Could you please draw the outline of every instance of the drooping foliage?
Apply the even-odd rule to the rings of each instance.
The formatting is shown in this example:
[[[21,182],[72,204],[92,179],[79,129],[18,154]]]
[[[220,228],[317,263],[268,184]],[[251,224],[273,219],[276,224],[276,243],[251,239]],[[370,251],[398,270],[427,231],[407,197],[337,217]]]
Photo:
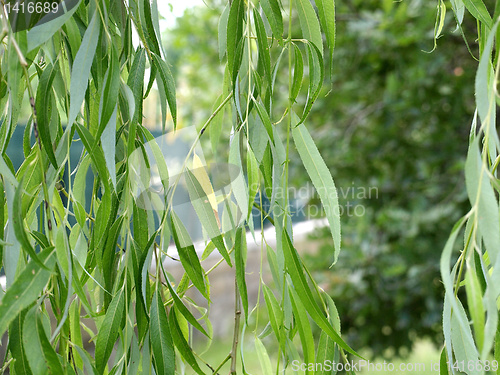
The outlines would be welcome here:
[[[500,225],[498,195],[500,188],[497,169],[500,159],[500,145],[496,120],[498,98],[497,87],[499,65],[498,34],[498,27],[500,12],[500,5],[497,1],[494,7],[490,2],[487,7],[483,1],[469,1],[453,0],[451,3],[458,29],[468,45],[469,40],[477,37],[478,47],[470,50],[478,59],[474,89],[476,108],[469,134],[469,144],[465,166],[465,180],[470,209],[454,226],[441,256],[440,266],[442,279],[445,289],[443,324],[445,344],[441,358],[442,362],[442,373],[452,373],[483,374],[492,369],[486,367],[493,354],[496,361],[500,359],[498,312],[497,300],[500,295],[500,259],[499,255],[500,233]],[[476,36],[463,27],[465,17],[473,17],[477,23]],[[441,29],[441,16],[436,22],[437,35]],[[440,13],[444,13],[446,8],[441,0]],[[457,242],[460,250],[457,258],[455,251]],[[461,296],[464,289],[466,298]]]
[[[220,93],[212,114],[197,126],[193,139],[185,141],[190,129],[178,125],[175,83],[161,39],[157,0],[68,1],[47,10],[35,26],[21,27],[16,20],[38,11],[26,9],[23,16],[11,1],[2,11],[0,97],[1,123],[0,132],[1,216],[1,262],[7,282],[0,299],[0,334],[8,333],[8,351],[2,366],[12,374],[79,373],[142,373],[173,374],[188,366],[197,373],[218,372],[227,362],[231,373],[245,372],[244,351],[240,350],[242,332],[251,330],[265,372],[269,363],[267,350],[258,336],[272,335],[278,348],[276,371],[285,368],[302,353],[306,362],[355,353],[340,336],[335,305],[315,284],[294,247],[288,197],[289,155],[295,147],[315,187],[322,192],[321,202],[330,213],[328,218],[334,245],[329,259],[336,261],[341,247],[338,201],[334,183],[305,124],[329,70],[335,39],[334,0],[279,2],[275,0],[249,1],[231,0],[219,20],[218,51],[224,70],[224,81],[212,89]],[[204,269],[203,259],[216,250],[220,260],[234,268],[235,289],[234,340],[222,364],[203,359],[193,347],[194,329],[211,337],[206,315],[193,316],[193,304],[186,294],[193,287],[210,303],[210,269]],[[250,306],[246,289],[247,231],[254,233],[254,219],[251,214],[256,195],[262,199],[264,193],[271,203],[268,213],[261,207],[260,222],[270,219],[275,227],[276,246],[270,247],[262,236],[260,257],[266,252],[274,279],[274,291],[261,283],[265,298],[258,306]],[[22,110],[28,108],[30,115],[23,139],[24,162],[16,171],[6,152]],[[143,101],[157,89],[163,128],[171,132],[156,139],[142,123],[147,114]],[[169,259],[183,266],[184,277],[174,280],[162,267]],[[250,319],[257,309],[267,311],[270,326],[255,323]],[[70,150],[75,143],[84,148],[74,168]],[[289,79],[276,85],[277,71],[287,70]],[[322,329],[321,338],[314,337],[309,317]],[[299,32],[292,28],[292,17],[296,12],[301,23]],[[214,157],[206,145],[199,143],[208,136]],[[304,102],[295,102],[300,93],[306,93]],[[187,142],[186,152],[176,149]],[[200,224],[197,231],[190,226],[194,222]],[[185,217],[189,204],[192,215]],[[90,335],[92,351],[86,342]]]

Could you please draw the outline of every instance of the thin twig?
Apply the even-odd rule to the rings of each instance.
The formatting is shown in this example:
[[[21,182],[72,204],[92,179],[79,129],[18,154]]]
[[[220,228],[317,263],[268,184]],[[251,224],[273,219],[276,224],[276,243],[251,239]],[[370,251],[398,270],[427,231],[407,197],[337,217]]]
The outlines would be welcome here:
[[[231,354],[231,361],[230,374],[235,375],[236,373],[237,356],[237,352],[239,336],[239,330],[241,313],[240,302],[240,294],[239,289],[237,284],[236,275],[235,276],[235,318],[233,340]]]

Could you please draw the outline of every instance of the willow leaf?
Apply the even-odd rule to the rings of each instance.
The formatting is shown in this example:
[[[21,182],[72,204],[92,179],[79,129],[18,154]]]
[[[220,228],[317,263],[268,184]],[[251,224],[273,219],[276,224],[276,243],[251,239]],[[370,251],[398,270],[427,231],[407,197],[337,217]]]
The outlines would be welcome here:
[[[115,343],[117,339],[123,322],[125,317],[125,301],[124,288],[121,288],[113,298],[106,312],[102,325],[101,325],[96,339],[95,354],[96,367],[99,373],[103,373]]]
[[[39,259],[43,265],[42,269],[33,261],[29,262],[26,267],[7,290],[0,301],[0,335],[2,335],[10,324],[18,315],[24,309],[36,300],[40,293],[48,282],[51,275],[51,271],[55,264],[55,258],[53,255],[53,246],[39,253]]]
[[[341,236],[340,229],[340,215],[337,191],[329,170],[321,156],[310,134],[305,126],[302,124],[292,130],[293,137],[297,150],[304,165],[320,198],[325,210],[326,216],[329,223],[334,243],[334,264],[337,260],[340,249]]]
[[[294,312],[295,324],[299,332],[299,336],[302,344],[303,357],[305,363],[313,363],[315,358],[314,347],[314,341],[310,324],[307,315],[306,311],[297,294],[293,287],[289,287],[290,298]],[[311,374],[309,368],[306,372],[306,374]]]
[[[143,25],[144,32],[146,42],[150,50],[156,54],[156,55],[160,55],[160,49],[159,44],[153,23],[150,0],[142,0],[141,9],[142,10],[141,14],[144,21],[145,25]]]
[[[101,135],[104,131],[115,111],[117,105],[120,83],[120,66],[116,50],[114,46],[111,46],[111,52],[109,58],[109,66],[105,76],[105,82],[101,98],[100,118],[100,122],[97,134],[94,138],[99,139]]]
[[[21,245],[22,249],[29,254],[33,261],[46,270],[48,270],[44,264],[39,258],[34,249],[28,237],[23,224],[24,218],[22,207],[23,178],[17,188],[14,197],[12,217],[12,221],[15,235],[17,239]]]
[[[292,85],[291,96],[290,100],[294,103],[300,91],[302,84],[303,80],[304,66],[303,60],[302,53],[298,47],[293,43],[294,49],[294,65],[293,78]]]
[[[32,375],[32,371],[31,371],[24,346],[22,341],[23,339],[23,325],[26,314],[26,310],[25,310],[18,314],[10,325],[8,334],[9,340],[9,346],[11,354],[15,361],[13,366],[16,374]]]
[[[319,94],[321,89],[324,76],[324,72],[323,59],[320,50],[312,43],[308,43],[307,46],[308,50],[309,70],[309,85],[307,102],[302,115],[301,122],[303,122],[308,115],[313,105]]]
[[[175,374],[175,353],[169,325],[165,309],[158,288],[154,292],[151,305],[150,318],[150,338],[156,374],[171,375]]]
[[[77,123],[77,130],[79,135],[86,150],[90,156],[93,164],[97,171],[102,182],[107,190],[111,191],[111,187],[109,184],[109,177],[108,172],[106,168],[106,159],[102,150],[102,149],[96,146],[96,141],[87,128]]]
[[[480,283],[476,273],[476,270],[471,268],[466,274],[465,279],[465,284],[468,307],[472,320],[477,344],[479,349],[483,348],[484,336],[485,313],[482,300],[483,296]]]
[[[131,121],[134,125],[142,116],[144,83],[145,69],[146,59],[145,52],[143,48],[138,48],[136,52],[128,78],[127,82],[127,86],[131,89],[135,101],[134,106],[134,114]],[[130,109],[130,103],[129,106]]]
[[[280,6],[278,0],[261,0],[261,5],[265,15],[271,28],[274,38],[279,39],[277,40],[282,40],[283,36],[283,21]]]
[[[319,339],[315,362],[318,363],[324,363],[328,360],[335,360],[335,344],[333,340],[323,331],[322,331]],[[331,375],[332,372],[327,371],[322,368],[315,371],[315,375]]]
[[[64,371],[61,363],[57,354],[52,346],[49,341],[45,332],[40,315],[38,313],[35,319],[37,332],[40,346],[45,364],[46,364],[49,374],[60,374],[69,373]]]
[[[491,28],[493,22],[491,16],[488,11],[483,1],[481,0],[463,0],[463,2],[468,11],[478,20],[482,22],[486,27]]]
[[[176,347],[181,355],[184,359],[192,368],[196,373],[202,375],[206,375],[200,368],[191,348],[184,337],[184,335],[178,323],[175,312],[175,309],[172,309],[170,313],[169,320],[169,324],[171,329],[172,337]]]
[[[460,308],[453,310],[451,320],[451,334],[453,350],[455,355],[456,362],[473,363],[478,363],[479,359],[479,354],[475,345],[469,325],[464,325],[459,321],[468,321],[465,311],[459,301],[457,301]],[[478,375],[483,373],[474,367],[472,370],[465,366],[465,372],[469,375]],[[460,316],[460,319],[457,317]]]
[[[360,356],[354,350],[349,347],[335,330],[331,324],[327,319],[314,299],[313,295],[304,275],[302,263],[296,250],[293,246],[289,237],[286,231],[283,231],[282,238],[283,248],[288,272],[293,283],[293,287],[299,296],[300,300],[311,317],[320,328],[324,331],[341,347],[353,355]]]
[[[498,245],[500,242],[500,233],[498,229],[500,225],[499,205],[494,190],[486,173],[482,168],[489,168],[482,164],[481,156],[479,148],[479,138],[474,138],[470,144],[465,165],[465,175],[467,191],[471,205],[476,207],[477,211],[479,228],[486,248],[492,263],[495,264],[500,259],[500,255]]]
[[[333,54],[335,46],[336,31],[335,14],[335,0],[316,0],[315,3],[318,9],[319,16],[321,25],[326,37],[326,41],[328,46],[330,58],[330,72],[332,72],[333,62]]]
[[[283,318],[283,312],[278,302],[271,289],[267,285],[263,284],[264,297],[268,313],[270,324],[275,335],[278,340],[280,345],[280,348],[283,352],[285,349],[285,337],[282,330]]]
[[[265,29],[264,24],[260,15],[255,8],[253,14],[254,17],[256,32],[258,47],[259,54],[258,59],[259,65],[262,66],[264,72],[264,76],[268,82],[271,82],[271,62],[270,57],[269,46]]]
[[[68,119],[68,126],[71,127],[80,111],[88,85],[91,67],[97,47],[101,25],[100,18],[96,10],[88,26],[77,54],[74,61],[71,74],[70,93],[71,98]]]
[[[297,0],[297,9],[301,28],[304,38],[313,43],[320,51],[323,55],[323,45],[322,38],[319,21],[310,0]]]
[[[166,89],[165,95],[168,103],[174,124],[175,129],[177,122],[177,116],[176,95],[175,84],[174,79],[170,70],[166,62],[157,55],[153,54],[152,55],[153,62],[156,67],[158,71],[158,74],[163,84],[163,88]]]
[[[207,289],[205,283],[204,272],[191,240],[187,231],[181,221],[175,213],[171,211],[171,221],[173,238],[177,248],[181,262],[187,274],[197,289],[208,299]]]
[[[44,149],[46,152],[49,160],[57,171],[58,167],[54,152],[49,128],[51,115],[52,111],[56,111],[57,108],[51,108],[52,85],[57,72],[59,64],[57,62],[53,65],[48,63],[43,72],[39,80],[39,84],[37,90],[35,103],[37,116],[38,133]]]
[[[258,362],[260,363],[263,375],[264,374],[272,374],[273,370],[269,356],[265,347],[259,338],[255,337],[255,346],[257,353]]]
[[[217,213],[210,203],[210,193],[207,193],[208,188],[201,186],[200,181],[194,174],[196,171],[187,170],[185,174],[186,178],[185,178],[189,195],[190,197],[191,203],[201,222],[203,228],[226,261],[231,267],[231,261],[223,240],[218,224],[216,215]],[[208,180],[208,184],[213,193],[213,189]],[[204,169],[202,167],[195,169]]]
[[[115,164],[116,148],[116,132],[117,110],[117,105],[115,108],[101,136],[101,140],[102,148],[106,164],[107,169],[111,178],[112,183],[116,191],[116,168]]]
[[[243,35],[243,28],[245,5],[244,0],[234,0],[231,5],[228,18],[227,31],[227,59],[228,67],[234,82],[234,78],[239,68],[239,65],[237,57],[237,50]]]
[[[73,15],[78,8],[80,4],[81,0],[75,3],[73,0],[73,5],[68,9],[62,9],[61,3],[58,12],[58,16],[53,18],[48,22],[41,22],[30,30],[28,31],[27,36],[27,44],[28,52],[33,50],[51,38]],[[70,3],[69,1],[65,1],[66,4]]]
[[[227,28],[230,6],[226,5],[220,17],[218,25],[218,42],[219,54],[219,58],[221,62],[226,54],[227,46]]]
[[[246,233],[241,227],[236,231],[235,248],[235,256],[236,278],[237,284],[240,294],[245,315],[245,320],[249,319],[248,318],[248,295],[245,275],[246,265],[247,248],[246,239]]]
[[[190,323],[197,329],[206,336],[209,338],[211,337],[208,334],[185,305],[184,305],[182,301],[173,288],[168,280],[165,281],[172,297],[174,304],[176,308],[184,317]]]

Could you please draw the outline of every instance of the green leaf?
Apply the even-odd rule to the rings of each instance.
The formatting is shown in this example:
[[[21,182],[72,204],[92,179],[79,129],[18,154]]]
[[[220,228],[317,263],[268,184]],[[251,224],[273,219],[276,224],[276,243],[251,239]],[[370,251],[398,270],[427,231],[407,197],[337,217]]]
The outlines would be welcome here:
[[[21,312],[38,298],[39,294],[45,287],[52,273],[51,272],[55,264],[55,258],[53,255],[53,246],[39,253],[39,259],[43,265],[42,269],[33,261],[29,262],[26,267],[16,279],[12,285],[8,288],[0,301],[0,335],[4,335],[3,334],[9,325]]]
[[[17,315],[12,322],[9,327],[8,338],[9,336],[9,348],[12,355],[15,361],[13,365],[16,374],[32,375],[32,374],[26,354],[26,352],[23,343],[23,325],[26,314],[26,311],[23,311]]]
[[[258,362],[260,363],[262,371],[262,374],[271,374],[274,372],[273,371],[270,359],[266,349],[259,338],[255,337],[255,346],[257,353]]]
[[[94,138],[91,134],[88,129],[81,125],[77,123],[77,130],[80,137],[84,146],[91,158],[92,162],[94,166],[98,172],[101,180],[105,187],[105,189],[111,192],[111,187],[109,184],[109,179],[108,172],[106,168],[106,159],[102,150],[97,146]]]
[[[70,93],[71,97],[70,108],[68,118],[68,126],[71,127],[80,111],[88,85],[91,67],[97,47],[101,25],[100,18],[96,10],[87,28],[77,54],[74,61],[71,74]]]
[[[192,349],[187,342],[176,318],[175,309],[172,309],[170,313],[169,320],[172,336],[174,342],[176,347],[181,355],[184,359],[192,368],[195,372],[201,375],[205,375],[206,374],[202,371],[197,362]]]
[[[496,34],[499,22],[495,22],[482,51],[480,60],[476,74],[475,83],[475,92],[477,111],[481,120],[485,126],[494,127],[494,118],[491,114],[495,107],[495,101],[493,84],[494,76],[491,60],[491,55]],[[477,2],[482,3],[482,1],[478,0]]]
[[[259,115],[259,116],[272,143],[274,143],[274,137],[273,126],[269,115],[263,105],[256,100],[254,99],[255,106]]]
[[[294,49],[294,67],[293,80],[290,100],[294,103],[299,93],[302,86],[304,67],[302,54],[299,48],[293,43]]]
[[[244,0],[234,0],[231,5],[228,18],[227,29],[227,61],[230,72],[234,82],[241,60],[236,58],[238,45],[240,44],[243,34],[243,28],[245,4]]]
[[[230,258],[226,248],[217,222],[216,213],[211,205],[207,196],[207,193],[200,184],[200,183],[195,176],[190,170],[186,170],[185,177],[186,183],[191,203],[201,222],[203,228],[207,233],[209,237],[217,248],[228,264],[231,266]]]
[[[293,246],[289,237],[286,231],[283,231],[282,236],[283,249],[285,257],[287,269],[293,283],[293,286],[306,310],[318,326],[324,331],[341,347],[353,355],[360,356],[354,350],[349,347],[334,329],[321,310],[315,301],[312,292],[308,285],[303,272],[303,265],[296,250]]]
[[[497,245],[500,243],[500,232],[498,229],[500,226],[500,218],[498,202],[486,171],[489,167],[483,164],[478,143],[480,138],[474,138],[470,144],[465,165],[465,175],[467,191],[472,207],[475,207],[477,211],[478,222],[480,231],[491,261],[493,265],[500,260],[500,250]]]
[[[48,367],[44,357],[44,355],[38,332],[39,316],[38,309],[39,311],[39,306],[35,304],[28,312],[23,322],[23,345],[30,368],[33,374],[40,375],[44,375],[48,374]]]
[[[340,215],[337,191],[329,170],[321,156],[310,134],[305,126],[302,124],[292,130],[293,137],[297,150],[304,165],[320,198],[325,210],[326,216],[328,220],[334,243],[334,263],[336,263],[340,249],[341,236],[340,229]]]
[[[230,6],[226,5],[220,17],[218,25],[218,40],[219,54],[219,58],[221,62],[226,54],[227,46],[227,28]]]
[[[107,169],[111,178],[112,183],[116,191],[116,167],[115,163],[116,151],[116,132],[117,110],[116,106],[101,136],[101,143]]]
[[[322,56],[323,52],[323,45],[321,31],[319,22],[313,7],[310,0],[297,0],[297,9],[301,28],[304,38],[311,42],[318,48]]]
[[[476,340],[479,350],[483,347],[484,337],[485,312],[482,300],[483,296],[480,283],[476,273],[476,270],[471,268],[467,270],[465,278],[465,284],[468,306],[472,319]]]
[[[263,284],[263,291],[269,318],[269,321],[272,328],[277,339],[280,340],[280,346],[281,344],[281,334],[280,327],[282,326],[283,318],[283,313],[278,302],[271,289],[267,285]],[[281,348],[284,349],[284,346]]]
[[[269,46],[265,29],[264,24],[261,17],[256,8],[254,8],[253,14],[255,23],[256,33],[258,46],[259,56],[258,64],[263,67],[264,76],[268,82],[271,82],[271,62],[270,57]]]
[[[241,218],[247,218],[248,202],[249,200],[248,195],[248,191],[245,179],[243,175],[243,171],[241,159],[240,148],[241,141],[240,139],[243,135],[243,131],[235,134],[232,142],[230,146],[229,155],[229,163],[238,168],[239,173],[236,177],[231,183],[231,187],[239,209],[241,212]],[[239,219],[238,222],[231,223],[233,227],[238,225]]]
[[[143,20],[145,24],[143,24],[143,28],[145,32],[145,38],[147,45],[152,52],[160,56],[160,49],[159,44],[153,23],[150,0],[142,0],[140,4],[141,14],[141,21]]]
[[[309,81],[308,96],[306,105],[304,109],[302,117],[300,122],[303,122],[309,113],[312,107],[320,92],[322,85],[324,77],[324,72],[323,59],[320,51],[313,43],[308,43],[307,46],[308,50],[309,70]]]
[[[163,88],[166,89],[165,95],[168,103],[174,124],[174,130],[177,123],[177,114],[176,97],[175,82],[171,72],[166,62],[158,56],[153,53],[152,55],[153,63],[157,68],[159,76],[163,84]]]
[[[446,354],[446,348],[443,348],[440,355],[440,370],[439,374],[442,375],[449,375],[448,368],[448,362]]]
[[[280,6],[278,0],[261,0],[261,5],[265,15],[271,27],[272,32],[274,37],[279,40],[282,40],[283,36],[283,21]]]
[[[114,46],[110,46],[110,50],[111,52],[109,56],[109,66],[105,76],[105,81],[102,93],[100,107],[100,120],[98,131],[94,138],[99,139],[101,136],[113,115],[116,110],[118,99],[120,84],[120,66],[116,50]]]
[[[189,310],[183,303],[173,288],[168,280],[165,281],[172,297],[174,304],[176,308],[184,317],[190,323],[197,329],[202,333],[209,338],[210,337],[205,330],[195,318]]]
[[[137,123],[138,119],[142,120],[143,97],[144,85],[145,68],[146,60],[145,52],[143,48],[138,48],[136,52],[128,78],[127,85],[131,90],[135,99],[134,114],[131,120],[132,125],[133,124]],[[131,151],[129,147],[129,154]]]
[[[298,296],[293,287],[289,287],[290,298],[294,312],[295,324],[299,332],[300,339],[302,344],[303,357],[305,363],[314,363],[315,356],[314,349],[314,341],[310,324],[307,315],[306,311]],[[310,374],[310,370],[306,370],[306,374]]]
[[[486,27],[491,28],[493,22],[491,16],[482,0],[463,0],[463,2],[468,11],[473,15],[473,17],[482,22]]]
[[[156,288],[152,299],[150,314],[150,338],[156,374],[165,374],[163,375],[175,374],[175,352],[171,335],[171,329],[170,329],[166,313],[158,288]]]
[[[52,108],[51,104],[53,82],[58,71],[59,63],[56,61],[55,65],[47,64],[39,80],[39,86],[38,84],[35,104],[36,108],[38,133],[43,146],[47,154],[49,160],[57,171],[58,167],[53,148],[50,131],[49,126],[50,128],[51,115],[52,111],[57,111],[57,108]]]
[[[205,283],[204,272],[189,235],[186,229],[176,214],[172,210],[171,217],[172,233],[179,255],[182,264],[187,274],[195,286],[201,293],[204,297],[208,299],[207,289]]]
[[[241,226],[239,227],[236,233],[235,244],[235,255],[236,277],[237,284],[241,298],[243,307],[245,314],[245,319],[247,322],[248,316],[248,296],[245,273],[246,271],[246,258],[247,254],[246,233]]]
[[[40,346],[42,350],[43,359],[47,367],[49,374],[61,374],[68,373],[64,371],[58,356],[49,341],[46,334],[39,314],[37,314],[35,319],[37,332]],[[32,337],[33,332],[26,332],[27,335]]]
[[[28,52],[33,50],[51,38],[72,16],[79,7],[81,0],[77,0],[79,1],[69,10],[62,13],[48,22],[41,22],[30,30],[28,31],[27,36],[27,44]]]
[[[333,57],[333,53],[335,45],[336,30],[335,19],[335,0],[316,0],[315,3],[318,9],[319,16],[322,28],[324,32],[326,37],[326,41],[329,49],[330,55],[330,61]]]
[[[253,220],[252,214],[253,206],[254,201],[260,186],[260,182],[259,167],[257,161],[251,148],[248,148],[247,153],[247,168],[249,191],[249,206],[248,210],[247,221]]]
[[[15,234],[22,247],[23,250],[29,254],[33,261],[46,270],[48,269],[39,258],[31,244],[31,243],[26,233],[25,228],[23,222],[22,197],[23,185],[23,178],[19,184],[16,190],[14,197],[12,217],[12,221]]]
[[[105,368],[124,321],[125,315],[125,297],[124,288],[121,288],[113,298],[106,312],[106,314],[97,334],[95,350],[95,357],[96,367],[99,373],[103,373]]]
[[[328,360],[330,361],[335,360],[335,345],[333,341],[323,330],[320,335],[316,356],[315,363],[324,363]],[[322,368],[315,371],[314,375],[330,375],[333,373]]]
[[[467,364],[471,361],[470,363],[478,363],[479,359],[479,355],[472,336],[469,324],[463,325],[460,321],[468,322],[466,314],[461,303],[457,300],[459,308],[452,311],[451,322],[451,334],[453,350],[455,354],[455,360],[459,362],[463,361]],[[465,365],[465,372],[470,375],[478,375],[482,373],[475,368],[472,371]],[[460,318],[456,317],[460,315]]]

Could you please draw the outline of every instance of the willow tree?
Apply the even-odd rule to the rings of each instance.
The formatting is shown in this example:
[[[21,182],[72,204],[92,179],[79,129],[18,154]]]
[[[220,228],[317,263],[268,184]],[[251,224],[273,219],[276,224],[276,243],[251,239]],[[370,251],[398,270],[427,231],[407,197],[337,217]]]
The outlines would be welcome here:
[[[347,361],[347,352],[356,354],[342,339],[334,302],[316,285],[295,249],[289,209],[288,185],[289,151],[295,146],[322,201],[334,241],[331,258],[334,263],[340,250],[340,224],[335,184],[305,124],[331,65],[335,40],[334,0],[303,0],[230,1],[219,19],[219,54],[225,70],[224,81],[212,90],[220,92],[212,115],[196,127],[195,135],[175,172],[169,165],[171,146],[163,136],[155,139],[143,123],[143,102],[156,89],[160,100],[162,125],[181,143],[182,122],[178,123],[175,84],[161,41],[157,0],[9,1],[2,6],[0,103],[1,113],[0,264],[5,271],[6,285],[0,296],[0,334],[8,334],[8,351],[2,366],[12,374],[77,373],[142,373],[175,374],[188,365],[197,373],[215,372],[227,365],[232,373],[245,368],[241,339],[243,332],[252,332],[264,374],[282,371],[294,358],[309,363],[335,358]],[[207,363],[193,348],[194,330],[210,337],[206,316],[196,316],[186,292],[193,287],[210,302],[209,272],[200,261],[213,251],[234,270],[235,285],[234,338],[223,363]],[[247,231],[255,235],[252,208],[258,208],[260,222],[269,221],[275,226],[276,245],[271,247],[261,235],[261,256],[266,255],[274,279],[272,288],[260,282],[264,298],[254,306],[249,302],[245,279]],[[30,113],[23,140],[24,161],[17,171],[5,152],[23,111]],[[173,193],[184,188],[205,240],[203,257],[195,249],[195,233],[182,218],[185,209]],[[163,269],[164,260],[173,258],[184,268],[184,276],[176,281]],[[259,338],[265,333],[274,337],[276,366],[272,369],[267,350]],[[210,150],[228,159],[212,163],[200,155]],[[298,14],[302,34],[292,35],[291,14]],[[249,318],[267,310],[270,325]],[[277,70],[287,70],[289,82],[276,82]],[[77,161],[70,159],[74,145],[84,145]],[[310,317],[321,329],[321,337],[314,337]],[[84,331],[92,338],[91,351],[82,341]],[[266,195],[271,203],[268,211],[257,201]],[[230,140],[222,144],[222,134],[231,134]],[[175,258],[168,245],[175,243]],[[215,179],[226,182],[217,188]]]
[[[457,32],[461,33],[473,57],[479,61],[475,80],[476,111],[472,121],[469,138],[469,145],[465,167],[466,186],[471,208],[455,225],[443,251],[440,264],[443,283],[446,291],[444,303],[443,322],[445,345],[441,357],[441,374],[460,372],[471,374],[484,374],[489,371],[497,371],[500,358],[500,331],[498,321],[498,298],[500,294],[500,223],[498,195],[500,188],[497,169],[500,162],[500,143],[496,121],[498,98],[498,76],[500,69],[498,29],[500,13],[500,2],[489,3],[488,7],[480,0],[452,0],[451,4],[457,26]],[[464,17],[472,17],[477,21],[477,35],[471,36],[461,27]],[[440,0],[438,4],[438,19],[436,23],[436,36],[440,34],[445,19],[446,5]],[[454,255],[455,244],[459,235],[463,235],[463,244],[458,257]],[[477,45],[472,46],[473,38],[477,38]]]

